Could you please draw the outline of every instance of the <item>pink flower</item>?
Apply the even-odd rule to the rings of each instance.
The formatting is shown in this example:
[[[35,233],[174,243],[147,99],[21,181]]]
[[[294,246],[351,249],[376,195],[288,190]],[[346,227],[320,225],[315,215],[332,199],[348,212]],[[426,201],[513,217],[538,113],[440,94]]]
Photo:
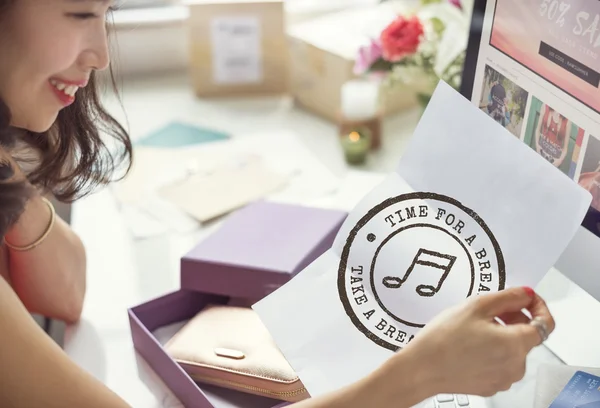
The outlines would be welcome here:
[[[354,71],[355,75],[361,75],[368,71],[374,63],[382,57],[382,50],[381,46],[378,41],[372,40],[370,44],[366,46],[361,47],[357,58],[355,62]]]
[[[388,25],[381,34],[380,39],[384,58],[389,61],[394,62],[401,60],[405,56],[416,52],[420,43],[424,31],[423,26],[419,19],[415,16],[408,18],[401,16]]]
[[[461,0],[448,0],[449,2],[450,3],[458,8],[462,10]]]

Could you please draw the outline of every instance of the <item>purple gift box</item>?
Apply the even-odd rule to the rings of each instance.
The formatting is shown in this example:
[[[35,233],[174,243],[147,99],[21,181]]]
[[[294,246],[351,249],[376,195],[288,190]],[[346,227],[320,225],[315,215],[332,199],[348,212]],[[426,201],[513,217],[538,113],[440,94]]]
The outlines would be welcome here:
[[[209,303],[256,302],[282,285],[330,248],[340,227],[347,216],[347,212],[286,204],[259,201],[241,209],[229,216],[214,233],[202,241],[181,259],[181,289],[134,307],[128,310],[134,347],[187,408],[213,408],[228,407],[251,408],[274,408],[283,402],[197,383],[167,354],[163,347],[164,342],[157,335],[158,331],[190,319]]]

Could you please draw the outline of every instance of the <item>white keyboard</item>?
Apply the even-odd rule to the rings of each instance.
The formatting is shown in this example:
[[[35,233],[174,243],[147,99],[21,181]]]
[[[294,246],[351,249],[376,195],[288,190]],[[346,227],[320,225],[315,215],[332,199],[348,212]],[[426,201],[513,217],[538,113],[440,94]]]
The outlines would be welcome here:
[[[469,396],[460,394],[440,394],[435,397],[422,406],[422,408],[484,408],[487,406],[484,399],[480,397]]]

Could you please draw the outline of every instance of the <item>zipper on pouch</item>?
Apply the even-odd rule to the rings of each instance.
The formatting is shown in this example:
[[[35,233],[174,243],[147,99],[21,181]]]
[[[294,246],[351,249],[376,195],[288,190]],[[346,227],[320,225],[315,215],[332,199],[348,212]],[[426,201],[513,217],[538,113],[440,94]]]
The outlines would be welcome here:
[[[265,395],[270,395],[276,397],[292,397],[306,392],[305,386],[296,390],[290,391],[282,391],[280,392],[268,390],[231,381],[212,378],[213,377],[206,377],[197,375],[193,375],[192,378],[197,381],[202,382],[212,383],[216,385],[220,384],[227,385],[231,385],[241,389],[258,392]]]

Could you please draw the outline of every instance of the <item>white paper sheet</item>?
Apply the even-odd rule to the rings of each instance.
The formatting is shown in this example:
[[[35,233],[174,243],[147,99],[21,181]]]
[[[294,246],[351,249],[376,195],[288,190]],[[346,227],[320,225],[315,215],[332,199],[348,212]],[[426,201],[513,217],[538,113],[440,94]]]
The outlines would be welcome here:
[[[311,395],[318,396],[356,381],[378,367],[398,349],[406,345],[428,321],[446,308],[474,295],[498,291],[516,285],[535,286],[553,265],[575,233],[591,201],[590,195],[528,147],[521,143],[446,84],[440,83],[396,172],[392,173],[354,208],[341,228],[331,249],[277,291],[253,306]]]

